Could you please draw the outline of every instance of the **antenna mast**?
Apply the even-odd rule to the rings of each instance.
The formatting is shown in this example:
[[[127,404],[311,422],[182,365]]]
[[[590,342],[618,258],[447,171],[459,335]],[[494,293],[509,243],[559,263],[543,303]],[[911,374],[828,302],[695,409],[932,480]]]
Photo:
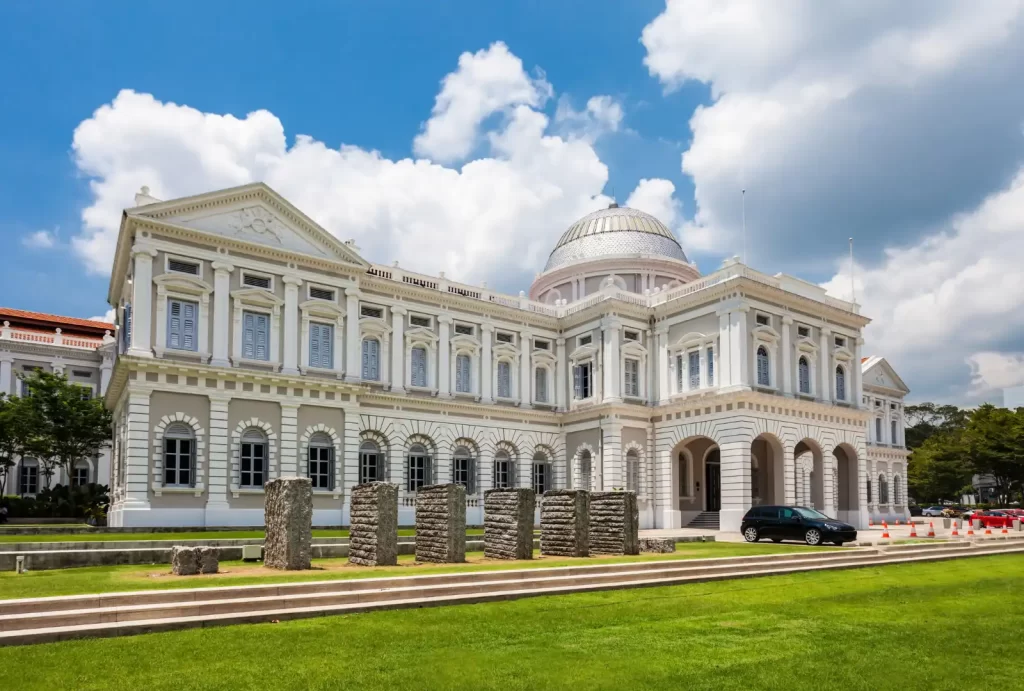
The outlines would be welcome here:
[[[745,187],[741,192],[742,220],[742,262],[746,265],[747,261],[746,250],[746,246],[747,242],[746,237],[745,208]]]

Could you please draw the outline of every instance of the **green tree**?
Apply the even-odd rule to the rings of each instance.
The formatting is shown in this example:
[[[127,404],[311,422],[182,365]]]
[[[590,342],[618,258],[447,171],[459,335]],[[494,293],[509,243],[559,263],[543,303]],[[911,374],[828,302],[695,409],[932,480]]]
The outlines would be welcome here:
[[[906,406],[904,410],[904,417],[906,422],[905,439],[907,448],[911,450],[916,449],[931,437],[942,430],[949,431],[962,427],[966,422],[969,412],[952,405],[939,405],[928,402],[920,404]]]
[[[1011,497],[1020,493],[1024,486],[1024,408],[1013,411],[986,403],[972,412],[963,434],[966,457],[974,472],[993,476],[996,488],[996,493],[1001,503],[1008,503]]]
[[[0,394],[0,497],[8,491],[8,480],[11,484],[10,490],[14,492],[13,481],[10,476],[17,459],[26,453],[26,448],[31,439],[33,426],[31,420],[31,412],[24,400],[18,397]]]
[[[929,502],[938,502],[944,500],[959,501],[964,486],[970,484],[973,473],[972,467],[967,460],[962,428],[952,427],[934,433],[911,453],[908,468],[908,484],[918,501]]]
[[[111,415],[100,400],[91,398],[88,394],[89,390],[71,383],[61,374],[34,371],[26,380],[30,394],[24,401],[27,407],[23,419],[30,420],[33,427],[30,438],[25,446],[25,454],[35,456],[45,468],[47,488],[54,468],[63,468],[70,478],[75,462],[95,455],[109,443],[111,432]]]

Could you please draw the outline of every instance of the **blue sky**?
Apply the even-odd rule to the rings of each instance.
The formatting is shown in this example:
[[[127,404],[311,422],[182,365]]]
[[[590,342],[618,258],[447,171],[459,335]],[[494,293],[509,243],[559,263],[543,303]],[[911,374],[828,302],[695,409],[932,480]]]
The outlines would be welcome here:
[[[355,238],[366,257],[513,292],[526,287],[558,236],[574,219],[614,198],[656,214],[677,232],[687,253],[707,273],[741,248],[739,189],[747,188],[748,263],[771,274],[781,270],[826,285],[836,297],[850,298],[847,237],[856,237],[856,296],[871,321],[864,352],[886,355],[920,398],[957,401],[997,400],[1003,387],[1024,384],[1024,174],[1024,1],[890,0],[672,0],[520,2],[144,3],[65,1],[0,4],[0,228],[2,304],[84,317],[104,314],[109,262],[120,213],[143,183],[165,199],[262,178],[341,238]]]

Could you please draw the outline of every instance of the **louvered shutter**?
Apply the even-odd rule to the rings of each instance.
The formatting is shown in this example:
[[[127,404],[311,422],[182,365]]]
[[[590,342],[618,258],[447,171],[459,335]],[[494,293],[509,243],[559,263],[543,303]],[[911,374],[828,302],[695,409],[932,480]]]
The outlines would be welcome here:
[[[262,314],[255,314],[255,335],[256,359],[261,360],[269,360],[268,348],[269,340],[269,319],[268,315]]]
[[[197,349],[197,341],[196,337],[197,331],[197,307],[196,303],[186,302],[181,303],[182,317],[182,326],[181,330],[182,340],[182,349],[196,351]]]
[[[248,359],[253,359],[255,355],[255,315],[247,312],[243,314],[243,347],[242,357]]]
[[[538,367],[535,371],[535,396],[537,401],[543,402],[547,402],[547,378],[545,369]]]
[[[333,326],[321,324],[320,327],[320,367],[328,369],[333,367]]]
[[[582,390],[582,367],[578,365],[573,367],[574,387],[574,397],[577,399],[583,399]]]
[[[511,381],[510,364],[507,362],[498,362],[498,396],[504,398],[511,398]]]
[[[182,348],[182,302],[175,300],[169,300],[168,305],[167,342],[167,347],[172,348]]]
[[[412,385],[423,387],[427,386],[426,361],[427,353],[424,348],[417,347],[412,349],[411,354],[411,375]]]
[[[362,343],[362,361],[363,379],[370,380],[378,380],[379,354],[379,342],[374,339],[365,339]]]
[[[312,367],[320,367],[320,359],[321,337],[320,325],[312,323],[309,326],[309,365]]]
[[[707,351],[707,382],[709,386],[714,385],[714,350],[709,348]]]
[[[694,390],[699,388],[700,384],[699,375],[699,352],[694,351],[690,353],[688,359],[690,388]]]
[[[123,320],[123,339],[125,348],[129,347],[131,343],[131,323],[132,309],[130,304],[126,304],[124,307]]]

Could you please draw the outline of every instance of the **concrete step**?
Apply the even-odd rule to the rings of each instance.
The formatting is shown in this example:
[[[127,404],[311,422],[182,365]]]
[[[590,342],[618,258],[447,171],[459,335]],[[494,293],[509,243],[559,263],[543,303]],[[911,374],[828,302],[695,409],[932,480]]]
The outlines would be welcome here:
[[[1002,543],[979,546],[903,551],[899,555],[863,550],[798,555],[794,558],[746,558],[729,564],[728,559],[660,561],[604,566],[599,572],[588,566],[436,575],[406,578],[370,579],[255,587],[285,591],[259,596],[250,587],[194,590],[191,601],[109,606],[111,602],[141,594],[92,597],[97,606],[84,609],[53,609],[15,614],[10,612],[20,604],[73,604],[74,598],[48,598],[31,601],[9,601],[0,619],[0,645],[100,635],[117,635],[222,623],[237,623],[383,608],[425,606],[463,602],[475,602],[550,594],[685,583],[764,575],[926,561],[1005,553],[1024,553],[1024,544]],[[171,591],[151,591],[142,595],[182,595]],[[313,586],[323,589],[302,593],[299,588]],[[76,598],[82,605],[88,598]]]

